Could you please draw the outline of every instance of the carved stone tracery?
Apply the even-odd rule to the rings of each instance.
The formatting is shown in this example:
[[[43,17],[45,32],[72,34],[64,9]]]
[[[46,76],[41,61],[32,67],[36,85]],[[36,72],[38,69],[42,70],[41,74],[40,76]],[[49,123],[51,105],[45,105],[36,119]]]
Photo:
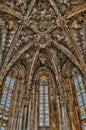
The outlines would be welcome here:
[[[22,85],[22,90],[19,90],[21,94],[19,98],[22,103],[24,104],[16,109],[15,119],[15,123],[13,125],[10,120],[8,130],[13,130],[18,129],[18,124],[20,123],[20,130],[22,126],[22,122],[21,120],[24,113],[26,119],[28,107],[31,109],[31,107],[34,108],[36,103],[36,110],[38,106],[36,101],[37,97],[37,92],[35,98],[35,90],[34,85],[36,74],[39,71],[44,74],[49,71],[53,78],[52,83],[52,88],[56,89],[51,97],[57,101],[51,100],[57,105],[56,116],[56,120],[58,118],[57,113],[59,113],[59,117],[58,126],[56,121],[52,115],[52,129],[57,130],[56,125],[61,130],[69,130],[71,129],[76,130],[76,129],[80,130],[80,121],[77,113],[79,111],[74,101],[75,101],[73,94],[74,93],[72,88],[73,86],[72,79],[71,70],[73,66],[77,66],[82,74],[84,79],[86,78],[86,47],[85,43],[86,39],[86,19],[85,21],[86,15],[86,3],[79,0],[34,0],[30,0],[23,1],[25,0],[11,1],[7,0],[0,3],[0,23],[2,39],[0,47],[0,86],[6,77],[6,75],[9,71],[12,66],[22,65],[20,70],[25,70],[24,74],[21,73],[23,76],[24,83]],[[33,123],[33,114],[30,118],[30,112],[35,113],[33,108],[29,113],[28,118],[31,124],[31,130],[34,124],[37,126],[37,122]],[[21,119],[17,119],[18,113]],[[18,106],[19,101],[15,100]],[[77,122],[74,121],[77,116]],[[51,111],[55,111],[53,107]],[[37,115],[35,116],[36,120],[37,120]],[[29,129],[29,122],[27,127]],[[73,109],[74,104],[76,107]],[[23,128],[25,129],[25,123]],[[20,110],[22,112],[20,115]],[[17,120],[19,122],[16,124]]]

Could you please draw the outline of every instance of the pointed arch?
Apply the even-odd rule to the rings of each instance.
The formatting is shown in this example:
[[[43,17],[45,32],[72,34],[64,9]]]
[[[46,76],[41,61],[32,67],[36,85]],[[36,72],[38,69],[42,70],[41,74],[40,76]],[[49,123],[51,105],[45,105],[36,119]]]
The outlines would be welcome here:
[[[18,12],[12,9],[11,9],[5,5],[0,2],[0,10],[5,13],[12,15],[12,16],[17,18],[20,19],[22,18],[22,15]]]
[[[54,44],[52,45],[59,49],[71,60],[72,60],[72,62],[76,65],[77,65],[84,75],[85,75],[85,73],[82,67],[78,61],[77,60],[75,56],[66,48],[62,45],[58,43],[57,43],[54,39],[52,44]]]
[[[71,18],[77,15],[86,11],[86,2],[84,2],[74,8],[70,11],[66,13],[66,18],[70,20]]]

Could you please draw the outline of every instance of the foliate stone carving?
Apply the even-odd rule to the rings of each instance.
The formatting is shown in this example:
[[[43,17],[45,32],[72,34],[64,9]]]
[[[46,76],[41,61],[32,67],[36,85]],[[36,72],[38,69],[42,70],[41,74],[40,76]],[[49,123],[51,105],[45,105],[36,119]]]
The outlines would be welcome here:
[[[43,1],[40,0],[38,4],[37,2],[36,4],[31,14],[32,14],[30,18],[31,21],[32,19],[33,24],[36,28],[42,32],[46,31],[47,29],[56,23],[55,18],[55,13],[53,9],[53,7],[52,9],[50,3],[45,0]]]
[[[83,17],[85,16],[79,15],[72,23],[71,28],[76,30],[80,30],[81,29],[85,18]]]
[[[47,58],[41,57],[40,57],[39,59],[43,65],[44,63],[45,65],[46,59]]]
[[[77,21],[76,19],[72,24],[72,28],[75,29],[81,29],[81,26]]]
[[[65,35],[61,30],[63,29],[58,29],[57,31],[57,29],[53,31],[52,34],[52,38],[58,39],[56,40],[59,42],[61,42],[65,40]]]
[[[44,32],[42,33],[43,32],[39,33],[36,35],[35,36],[35,41],[34,39],[35,43],[35,46],[37,46],[41,48],[44,48],[51,45],[52,40],[50,35]]]
[[[9,24],[5,27],[10,30],[11,30],[15,28],[15,24],[13,20],[9,20],[8,23]]]
[[[44,65],[47,59],[47,58],[44,54],[40,54],[39,58],[40,62]]]

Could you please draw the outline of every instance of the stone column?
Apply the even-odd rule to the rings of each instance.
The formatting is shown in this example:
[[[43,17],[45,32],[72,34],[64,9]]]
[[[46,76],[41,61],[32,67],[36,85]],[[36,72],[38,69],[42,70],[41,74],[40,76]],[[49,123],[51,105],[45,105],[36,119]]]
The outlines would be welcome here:
[[[31,130],[31,126],[32,116],[32,98],[31,100],[31,106],[29,116],[29,130]]]
[[[31,113],[30,117],[31,117],[30,121],[30,125],[31,129],[29,130],[33,130],[34,128],[34,123],[33,123],[35,115],[34,114],[34,96],[33,94],[32,101]]]
[[[34,126],[35,126],[34,130],[38,130],[38,95],[36,95],[35,100],[36,101],[35,106],[35,121]]]
[[[33,88],[32,97],[32,117],[31,126],[32,130],[35,129],[35,125],[34,127],[35,121],[35,87]]]
[[[30,113],[31,109],[31,98],[29,102],[28,115],[28,121],[27,126],[27,130],[30,130],[30,117],[31,113],[30,115],[31,111]]]
[[[67,113],[66,104],[64,104],[66,103],[62,104],[62,130],[72,130],[70,128],[69,121]]]
[[[81,130],[79,118],[78,114],[79,114],[77,110],[78,106],[77,108],[75,101],[76,102],[75,92],[73,92],[73,86],[69,77],[68,79],[67,77],[66,81],[66,85],[68,89],[69,87],[70,93],[66,94],[69,95],[67,97],[69,100],[69,105],[70,105],[69,109],[69,113],[71,124],[72,130],[77,130],[75,129],[80,130]]]
[[[22,120],[24,107],[24,102],[23,98],[24,92],[24,85],[25,84],[21,83],[22,90],[21,90],[19,103],[19,118],[18,116],[19,120],[19,121],[18,125],[19,123],[18,130],[22,130]]]
[[[60,103],[58,97],[56,95],[56,101],[57,107],[57,111],[58,123],[57,125],[59,130],[61,130],[61,116]]]
[[[18,113],[15,113],[16,116],[14,116],[14,120],[13,123],[14,124],[13,127],[12,127],[13,129],[10,129],[10,130],[15,130],[16,129],[15,126],[17,126],[17,123],[19,123],[20,124],[21,121],[21,124],[22,124],[22,117],[21,117],[22,111],[23,111],[23,107],[24,107],[24,102],[22,101],[22,98],[23,98],[23,93],[24,93],[24,80],[22,80],[21,84],[18,85],[21,86],[22,89],[20,90],[20,96],[16,98],[20,98],[18,99],[18,102],[16,102],[16,107],[15,110],[17,110],[18,109],[19,115],[17,115]],[[19,129],[20,128],[20,126],[17,127],[17,129],[21,130],[21,129]],[[19,122],[16,122],[19,121]],[[21,112],[21,114],[20,113]],[[16,121],[16,120],[18,120]],[[18,95],[17,95],[18,96]],[[21,109],[20,109],[21,108]],[[18,119],[17,118],[18,118]],[[21,118],[21,119],[20,118]],[[14,123],[15,123],[15,124]]]
[[[66,106],[66,103],[65,106],[65,130],[72,130],[70,124],[69,118]]]
[[[23,116],[24,104],[22,103],[20,114],[19,119],[20,119],[19,122],[19,130],[22,130],[22,123],[23,117],[22,119]]]
[[[27,106],[25,104],[24,113],[24,119],[23,124],[24,122],[23,126],[24,124],[23,130],[26,130],[26,124],[27,112]]]
[[[20,80],[18,80],[16,84],[17,86],[15,90],[15,98],[13,102],[13,107],[12,114],[12,118],[10,118],[9,123],[8,130],[12,130],[13,129],[12,126],[13,128],[13,123],[15,119],[15,112],[17,101],[18,96],[18,92],[20,84]]]
[[[16,122],[17,124],[18,115],[18,109],[16,109],[15,114],[15,119],[13,123],[13,130],[18,129],[16,128],[17,126]]]
[[[18,109],[17,119],[16,124],[16,130],[19,130],[19,113],[20,113]]]

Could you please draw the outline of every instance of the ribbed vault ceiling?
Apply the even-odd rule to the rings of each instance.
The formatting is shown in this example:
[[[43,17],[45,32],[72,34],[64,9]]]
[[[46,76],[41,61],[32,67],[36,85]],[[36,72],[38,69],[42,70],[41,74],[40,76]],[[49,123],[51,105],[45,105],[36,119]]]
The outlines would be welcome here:
[[[0,2],[0,16],[1,38],[1,42],[0,47],[1,45],[0,54],[1,65],[0,68],[0,84],[2,83],[3,79],[6,75],[9,70],[13,65],[17,64],[18,60],[25,68],[26,70],[29,65],[30,71],[29,76],[29,80],[31,80],[32,74],[33,76],[35,70],[41,67],[46,67],[51,69],[56,72],[57,72],[59,67],[61,70],[63,66],[67,60],[69,60],[79,68],[84,75],[85,75],[86,67],[86,58],[85,60],[86,52],[86,20],[85,22],[86,16],[86,2],[82,2],[75,0],[66,1],[64,0],[63,1],[57,0],[25,0],[11,1],[7,0],[3,2]]]

